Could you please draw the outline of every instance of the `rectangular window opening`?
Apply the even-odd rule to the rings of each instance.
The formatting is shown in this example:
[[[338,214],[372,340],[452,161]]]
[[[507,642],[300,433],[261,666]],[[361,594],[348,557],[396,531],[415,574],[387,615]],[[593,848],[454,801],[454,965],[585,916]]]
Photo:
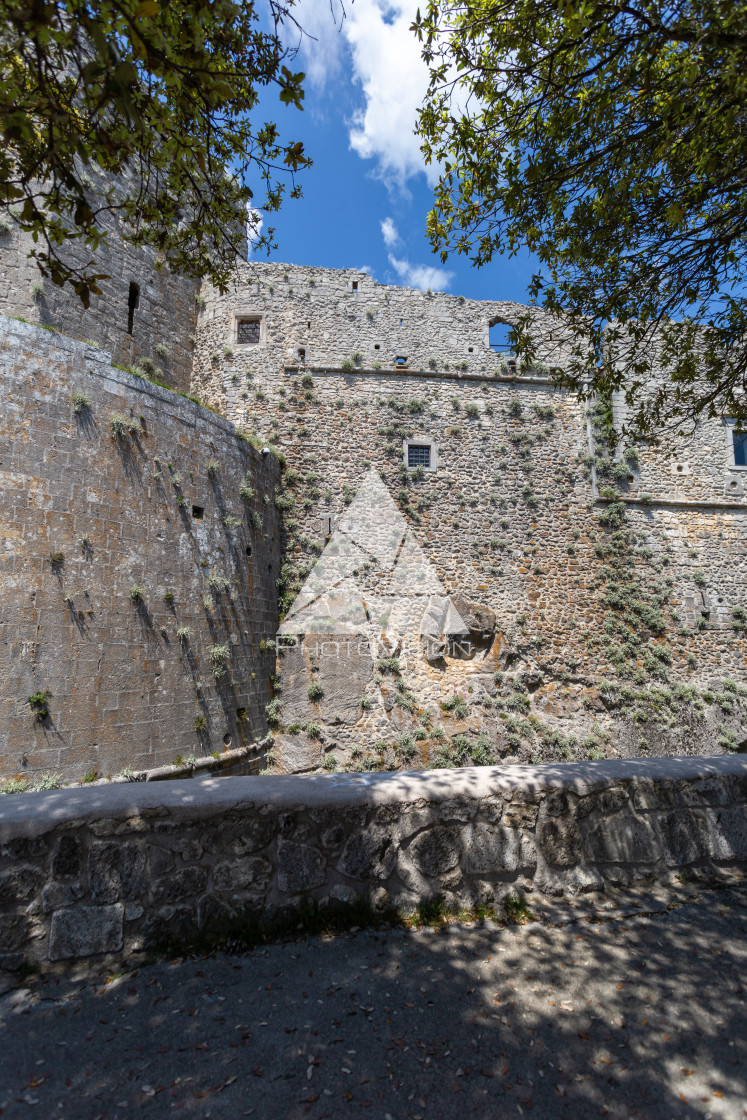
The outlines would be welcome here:
[[[358,288],[358,281],[352,281],[352,290],[357,292]]]
[[[261,321],[256,318],[245,318],[237,320],[237,328],[236,341],[240,344],[256,344],[260,342],[260,335]]]
[[[407,356],[397,356],[395,359],[395,365],[398,367],[403,367],[407,365]]]
[[[192,515],[195,520],[199,520],[203,519],[204,515],[204,507],[193,505],[192,508]]]
[[[408,455],[408,467],[431,467],[431,449],[430,445],[425,445],[409,444],[407,449]]]
[[[127,333],[132,336],[134,327],[134,315],[139,305],[139,298],[140,292],[139,285],[134,282],[130,282],[128,296],[128,322]]]
[[[747,466],[747,431],[733,430],[734,462],[735,466]]]

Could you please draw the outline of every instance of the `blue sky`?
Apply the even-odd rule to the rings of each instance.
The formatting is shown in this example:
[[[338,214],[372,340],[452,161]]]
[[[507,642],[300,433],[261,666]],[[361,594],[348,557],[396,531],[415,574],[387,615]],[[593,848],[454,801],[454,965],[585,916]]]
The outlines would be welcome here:
[[[433,202],[434,170],[427,174],[413,129],[417,107],[427,87],[427,74],[414,36],[409,31],[418,1],[357,0],[346,4],[347,18],[336,25],[330,12],[329,0],[300,0],[295,12],[302,26],[317,38],[305,42],[292,68],[307,71],[305,111],[267,108],[284,130],[284,139],[302,139],[315,165],[301,177],[305,197],[297,201],[287,200],[279,214],[268,216],[268,224],[275,226],[278,248],[272,259],[292,263],[338,268],[367,268],[378,281],[441,290],[476,298],[524,300],[531,273],[530,257],[502,258],[477,271],[465,257],[453,256],[445,265],[433,254],[425,234],[426,216]]]

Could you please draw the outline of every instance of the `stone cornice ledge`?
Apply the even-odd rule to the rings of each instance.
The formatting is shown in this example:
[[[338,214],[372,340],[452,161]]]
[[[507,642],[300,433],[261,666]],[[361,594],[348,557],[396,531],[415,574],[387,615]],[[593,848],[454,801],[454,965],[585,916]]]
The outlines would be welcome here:
[[[80,825],[99,819],[120,820],[145,814],[186,821],[244,809],[342,809],[353,806],[483,799],[494,797],[534,796],[543,790],[564,789],[581,795],[613,784],[722,778],[747,779],[747,755],[726,755],[602,761],[525,766],[473,767],[458,769],[357,774],[215,778],[55,791],[44,793],[10,795],[0,799],[0,843],[14,838],[38,836],[64,823]]]

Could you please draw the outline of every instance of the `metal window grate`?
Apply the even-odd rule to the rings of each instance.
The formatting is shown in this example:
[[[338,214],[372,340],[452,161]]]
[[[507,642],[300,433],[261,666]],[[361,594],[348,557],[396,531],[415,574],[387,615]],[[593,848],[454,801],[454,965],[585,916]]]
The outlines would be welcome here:
[[[431,463],[431,449],[429,445],[418,445],[412,444],[408,446],[408,467],[414,467],[421,466],[426,467],[430,467]]]
[[[747,466],[747,432],[733,430],[734,461],[736,466]]]
[[[241,344],[246,343],[255,344],[260,342],[260,319],[239,319],[237,325],[237,343]]]

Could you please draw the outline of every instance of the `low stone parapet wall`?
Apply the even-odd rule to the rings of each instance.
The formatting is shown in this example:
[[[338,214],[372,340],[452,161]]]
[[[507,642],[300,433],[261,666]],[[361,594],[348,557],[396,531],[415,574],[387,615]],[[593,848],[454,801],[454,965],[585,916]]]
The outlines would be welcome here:
[[[562,894],[664,880],[687,869],[704,874],[747,865],[747,757],[729,756],[391,773],[208,779],[56,791],[0,798],[0,967],[132,958],[170,941],[184,944],[244,922],[269,921],[300,908],[305,901],[344,906],[363,898],[376,908],[414,909],[419,902],[439,895],[448,905],[496,904],[511,890]]]

